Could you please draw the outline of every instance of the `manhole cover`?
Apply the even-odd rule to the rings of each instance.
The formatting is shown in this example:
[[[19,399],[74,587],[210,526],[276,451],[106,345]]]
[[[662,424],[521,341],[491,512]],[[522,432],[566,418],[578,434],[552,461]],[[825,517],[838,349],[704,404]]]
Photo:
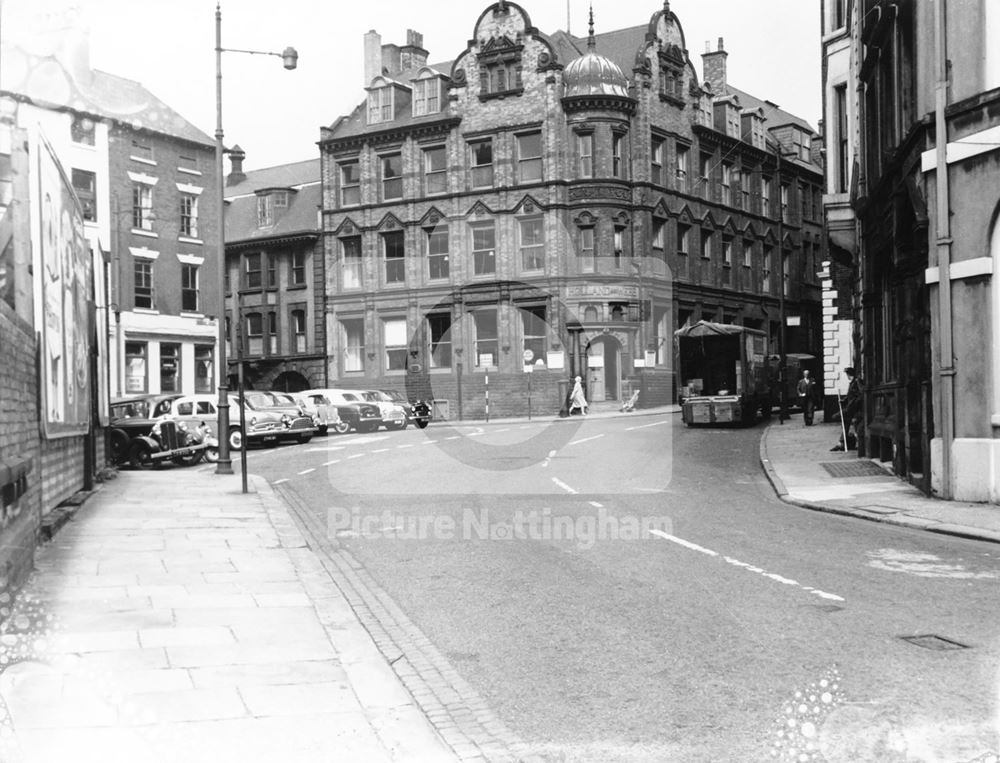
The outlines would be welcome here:
[[[928,634],[927,635],[909,636],[900,637],[905,641],[920,647],[932,650],[939,651],[963,649],[968,648],[968,646],[936,635]]]
[[[832,462],[823,462],[819,464],[825,468],[830,475],[836,478],[881,476],[888,476],[885,470],[878,465],[868,460],[861,459],[857,460]]]

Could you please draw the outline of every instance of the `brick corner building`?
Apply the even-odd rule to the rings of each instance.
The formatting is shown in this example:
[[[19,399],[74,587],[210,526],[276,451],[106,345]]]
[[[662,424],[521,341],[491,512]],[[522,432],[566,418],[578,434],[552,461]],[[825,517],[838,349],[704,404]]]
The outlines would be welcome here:
[[[764,329],[777,342],[784,333],[788,352],[818,354],[821,345],[818,264],[822,241],[821,202],[823,177],[813,130],[802,120],[729,84],[723,43],[703,56],[705,78],[700,81],[688,53],[680,22],[667,3],[644,24],[597,35],[542,34],[518,4],[500,1],[485,8],[475,22],[469,45],[446,64],[430,64],[419,33],[409,31],[405,45],[383,45],[376,31],[365,35],[363,103],[320,133],[327,292],[328,375],[331,385],[395,387],[436,401],[440,414],[471,419],[491,415],[524,414],[531,394],[534,411],[558,411],[569,379],[580,374],[594,405],[615,405],[638,389],[641,407],[672,402],[676,393],[672,371],[673,329],[691,320],[712,319]],[[781,332],[780,310],[798,319]]]

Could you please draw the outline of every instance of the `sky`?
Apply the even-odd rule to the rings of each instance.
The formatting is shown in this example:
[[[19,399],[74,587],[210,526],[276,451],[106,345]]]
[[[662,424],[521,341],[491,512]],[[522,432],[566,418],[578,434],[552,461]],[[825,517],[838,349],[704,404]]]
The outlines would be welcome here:
[[[292,45],[299,53],[298,69],[288,72],[276,57],[223,53],[223,127],[226,146],[239,143],[247,155],[243,168],[250,170],[318,157],[319,130],[363,101],[362,41],[364,33],[375,28],[384,43],[405,44],[407,28],[422,32],[431,63],[453,60],[465,49],[479,14],[491,3],[487,0],[449,4],[408,0],[371,0],[362,3],[337,0],[222,0],[222,47],[279,52]],[[216,127],[215,70],[215,0],[1,0],[0,25],[4,37],[26,34],[21,9],[43,14],[67,34],[83,35],[89,28],[91,66],[138,82],[212,138]],[[701,78],[701,55],[708,40],[715,49],[718,37],[724,37],[731,85],[774,103],[818,127],[821,111],[819,0],[671,0],[671,10],[679,17],[692,61]],[[576,36],[586,36],[589,2],[575,0],[523,0],[519,4],[543,34],[569,27]],[[663,4],[652,0],[592,0],[596,32],[645,24]]]

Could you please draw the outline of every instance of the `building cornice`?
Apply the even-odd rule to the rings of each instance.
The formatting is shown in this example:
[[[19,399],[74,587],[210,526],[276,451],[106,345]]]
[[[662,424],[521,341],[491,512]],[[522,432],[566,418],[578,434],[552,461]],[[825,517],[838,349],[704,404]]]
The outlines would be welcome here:
[[[320,148],[328,153],[336,153],[359,149],[366,144],[378,145],[404,141],[408,138],[418,138],[433,135],[446,134],[461,123],[461,117],[449,117],[432,121],[398,125],[379,130],[369,131],[347,136],[323,139],[319,142]]]

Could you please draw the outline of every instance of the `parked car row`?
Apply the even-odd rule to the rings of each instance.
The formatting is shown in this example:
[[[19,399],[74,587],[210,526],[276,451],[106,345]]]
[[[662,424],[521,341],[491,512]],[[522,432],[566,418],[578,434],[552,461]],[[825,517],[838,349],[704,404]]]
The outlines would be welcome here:
[[[163,394],[112,401],[109,447],[112,460],[117,464],[129,462],[136,468],[144,468],[165,460],[181,463],[194,463],[203,459],[217,461],[219,436],[226,436],[231,450],[241,450],[245,443],[273,446],[286,441],[308,443],[315,434],[358,432],[373,432],[382,427],[388,430],[403,430],[411,423],[420,428],[426,427],[432,418],[429,406],[423,401],[410,402],[396,390],[369,390],[324,388],[295,393],[251,390],[244,392],[242,412],[237,394],[229,395],[229,425],[227,433],[220,433],[218,422],[218,396],[213,394]]]

